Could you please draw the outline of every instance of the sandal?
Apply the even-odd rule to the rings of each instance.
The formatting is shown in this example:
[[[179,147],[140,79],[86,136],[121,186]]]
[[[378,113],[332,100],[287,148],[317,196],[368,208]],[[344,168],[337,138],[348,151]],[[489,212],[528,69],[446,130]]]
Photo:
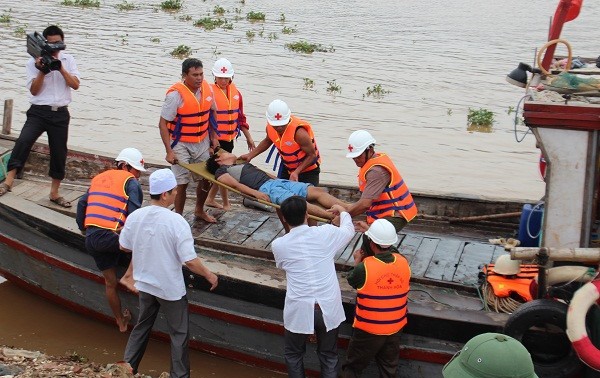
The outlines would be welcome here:
[[[12,191],[11,190],[11,187],[5,183],[4,182],[0,184],[0,196],[2,196],[8,192]]]
[[[59,206],[66,208],[68,208],[72,207],[72,206],[71,202],[67,201],[64,197],[60,196],[54,199],[50,198],[50,201],[58,205]]]

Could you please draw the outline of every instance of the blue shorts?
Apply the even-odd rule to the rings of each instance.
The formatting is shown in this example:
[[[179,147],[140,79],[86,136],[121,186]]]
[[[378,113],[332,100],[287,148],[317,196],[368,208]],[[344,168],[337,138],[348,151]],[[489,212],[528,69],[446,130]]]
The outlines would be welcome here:
[[[285,199],[295,195],[306,198],[308,189],[311,184],[291,181],[283,179],[271,179],[262,185],[259,189],[259,191],[268,195],[273,203],[280,205]]]

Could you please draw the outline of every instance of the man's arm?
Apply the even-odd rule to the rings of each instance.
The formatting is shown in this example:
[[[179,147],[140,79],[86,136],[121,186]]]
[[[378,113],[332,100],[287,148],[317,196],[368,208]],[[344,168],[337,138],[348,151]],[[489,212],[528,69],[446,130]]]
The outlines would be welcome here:
[[[267,135],[259,144],[259,145],[247,154],[241,155],[239,158],[248,162],[253,158],[258,155],[265,151],[273,144]]]
[[[159,122],[159,128],[161,139],[165,148],[166,154],[165,160],[171,164],[177,164],[177,159],[175,154],[171,148],[171,138],[168,129],[167,123],[168,121],[161,116]]]
[[[89,190],[82,196],[81,196],[79,200],[77,205],[76,220],[79,230],[84,231],[85,229],[84,223],[85,221],[85,217],[87,206],[87,201],[89,194]]]
[[[30,93],[34,96],[38,95],[42,87],[44,82],[45,74],[41,71],[38,70],[37,74],[33,79],[31,82],[30,88]],[[41,57],[37,59],[36,60],[37,63],[40,58],[41,60]]]
[[[142,206],[143,194],[141,186],[138,180],[134,178],[130,178],[126,184],[126,192],[128,196],[127,205],[127,215],[131,214],[134,211],[138,209]]]
[[[217,182],[218,181],[235,189],[239,191],[244,194],[266,201],[270,201],[270,197],[266,194],[259,191],[251,188],[241,183],[234,178],[229,173],[224,173],[217,178]]]
[[[59,71],[63,77],[67,85],[68,86],[74,90],[78,89],[80,85],[80,81],[78,77],[68,72],[64,64],[62,64],[61,67],[60,71]]]
[[[313,142],[308,133],[304,128],[298,127],[296,131],[294,139],[301,149],[306,155],[304,159],[300,164],[290,175],[290,181],[298,181],[298,177],[301,172],[306,168],[314,163],[317,157]]]
[[[201,259],[197,257],[185,263],[186,267],[194,273],[198,274],[204,277],[211,285],[210,290],[214,290],[218,284],[218,277],[202,264]]]
[[[355,259],[355,267],[348,273],[347,280],[350,286],[356,289],[360,287],[364,286],[366,279],[366,274],[364,264],[356,262],[356,256]],[[361,250],[354,251],[356,255],[356,252]],[[362,256],[360,260],[362,263]]]

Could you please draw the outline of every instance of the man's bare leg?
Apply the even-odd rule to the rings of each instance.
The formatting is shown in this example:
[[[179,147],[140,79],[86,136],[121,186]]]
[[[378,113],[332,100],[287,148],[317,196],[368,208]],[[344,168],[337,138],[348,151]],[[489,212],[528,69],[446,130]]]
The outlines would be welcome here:
[[[177,191],[175,200],[174,204],[175,210],[178,214],[182,214],[185,204],[187,196],[186,197],[186,192],[188,184],[180,184],[178,185],[177,186]]]
[[[104,275],[106,289],[105,290],[108,301],[120,331],[121,332],[126,332],[128,323],[131,319],[131,315],[128,309],[122,311],[121,306],[121,302],[119,296],[117,292],[117,280],[116,275],[115,268],[110,268],[102,271],[103,277]]]
[[[51,183],[50,198],[51,199],[55,199],[59,197],[60,197],[59,190],[60,185],[62,180],[56,179],[52,179]]]
[[[133,266],[131,261],[130,263],[124,275],[123,275],[119,281],[119,283],[126,287],[128,290],[132,292],[137,294],[138,292],[134,285],[135,282],[133,278]]]
[[[312,202],[318,202],[323,208],[329,209],[335,204],[340,205],[345,208],[349,205],[348,204],[336,198],[331,195],[324,189],[319,187],[309,186],[307,189],[307,201]]]
[[[217,202],[216,202],[215,198],[218,190],[219,190],[217,185],[213,185],[210,189],[205,204],[207,206],[216,208],[221,209],[223,208],[223,205]]]
[[[315,216],[326,219],[331,220],[335,217],[335,213],[329,212],[321,207],[317,205],[307,202],[307,210],[309,214]]]
[[[208,180],[203,179],[197,184],[196,193],[196,197],[195,216],[209,223],[216,223],[216,219],[204,210],[204,205],[206,201],[211,184]]]

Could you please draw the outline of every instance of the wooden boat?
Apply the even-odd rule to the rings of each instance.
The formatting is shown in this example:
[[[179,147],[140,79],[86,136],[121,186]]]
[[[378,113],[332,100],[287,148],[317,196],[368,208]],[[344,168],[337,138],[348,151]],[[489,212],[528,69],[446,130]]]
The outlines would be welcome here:
[[[441,367],[471,336],[490,331],[500,331],[508,315],[483,311],[476,287],[480,268],[504,252],[502,247],[489,244],[487,238],[512,236],[518,225],[518,215],[524,203],[517,201],[496,201],[488,199],[414,194],[422,215],[400,234],[399,250],[410,260],[413,274],[409,306],[409,320],[402,342],[400,377],[441,377]],[[246,208],[234,200],[233,209],[227,212],[211,210],[220,222],[211,225],[196,221],[191,213],[183,214],[191,225],[200,257],[220,278],[220,285],[214,293],[207,292],[205,281],[184,270],[188,291],[190,316],[191,347],[227,358],[284,372],[282,311],[285,294],[285,274],[274,266],[269,244],[284,231],[275,213]],[[104,294],[103,278],[84,248],[84,239],[74,221],[75,206],[67,210],[54,206],[47,197],[49,183],[45,177],[48,155],[47,147],[37,143],[23,172],[25,180],[17,180],[11,192],[0,198],[0,274],[14,283],[78,312],[109,322],[114,322]],[[112,159],[97,154],[71,151],[68,160],[67,176],[60,190],[67,200],[76,201],[87,189],[91,177],[114,164]],[[342,325],[339,343],[343,354],[351,333],[355,293],[346,282],[345,273],[350,267],[356,237],[335,257],[348,321]],[[352,201],[359,197],[354,188],[330,186],[329,191],[334,195]],[[306,357],[306,367],[311,376],[318,373],[318,360],[312,343]],[[131,309],[135,319],[137,312],[137,297],[123,290],[121,294],[124,306]],[[154,329],[156,337],[167,339],[166,323],[159,316]],[[3,136],[0,140],[0,156],[10,151],[13,141]],[[148,174],[140,179],[146,189]],[[191,202],[185,209],[193,209]],[[159,166],[150,166],[151,172]]]

